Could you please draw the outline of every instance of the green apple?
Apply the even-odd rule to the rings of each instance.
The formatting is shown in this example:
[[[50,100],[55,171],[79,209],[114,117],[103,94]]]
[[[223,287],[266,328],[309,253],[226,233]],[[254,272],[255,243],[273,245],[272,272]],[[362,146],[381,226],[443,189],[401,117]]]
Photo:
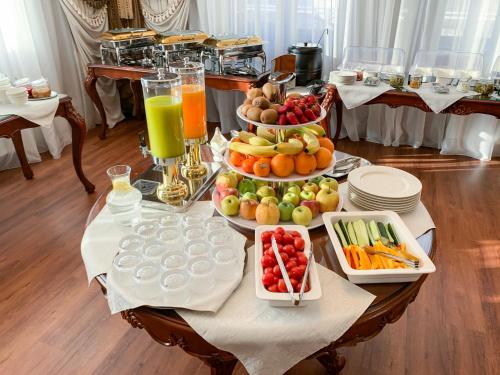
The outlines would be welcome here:
[[[301,192],[300,193],[300,200],[314,200],[315,198],[315,193],[311,191],[307,191],[305,190]]]
[[[251,192],[247,192],[241,196],[241,200],[254,200],[258,201],[258,198],[256,194]]]
[[[302,187],[306,182],[307,181],[302,180],[298,180],[300,181],[295,181],[294,184],[298,185],[301,189]]]
[[[224,214],[229,216],[233,216],[238,214],[239,210],[239,201],[237,197],[233,195],[229,195],[224,198],[221,202],[221,209]]]
[[[218,175],[216,179],[215,184],[217,191],[221,192],[228,188],[236,188],[238,183],[237,177],[229,172],[223,172]]]
[[[268,196],[276,196],[276,194],[274,190],[270,187],[268,186],[263,186],[257,189],[256,193],[259,199],[260,200],[265,197]]]
[[[322,180],[319,185],[320,189],[323,189],[330,188],[336,191],[338,190],[338,182],[333,178],[327,177]]]
[[[312,182],[309,182],[305,184],[304,185],[302,188],[303,191],[310,191],[314,193],[315,195],[319,190],[319,188],[317,184]]]
[[[297,206],[299,204],[300,200],[298,195],[293,193],[289,193],[291,192],[287,193],[283,196],[282,201],[286,201],[291,203],[295,206]]]
[[[236,179],[238,183],[239,182],[243,179],[243,176],[235,171],[236,170],[232,170],[228,172],[233,175]]]
[[[278,200],[275,196],[265,196],[267,197],[263,197],[260,202],[263,203],[269,203],[271,202],[275,204],[276,205],[278,205],[279,201]]]
[[[278,207],[280,211],[280,220],[283,221],[291,221],[292,219],[292,214],[295,207],[293,204],[287,201],[282,201],[284,202],[279,203]]]
[[[302,225],[307,226],[311,223],[312,219],[312,214],[311,210],[307,207],[303,206],[298,206],[293,210],[292,215],[293,222],[298,225]]]
[[[248,192],[253,193],[255,193],[257,189],[256,188],[255,184],[252,180],[248,178],[245,178],[241,180],[238,185],[238,189],[241,196],[242,195]]]
[[[336,190],[329,188],[321,189],[316,196],[316,201],[320,202],[320,212],[324,213],[325,212],[330,212],[335,211],[338,205],[339,201],[339,195]]]
[[[313,178],[312,178],[307,181],[310,182],[317,184],[315,185],[319,185],[319,183],[325,178],[322,176],[318,176]]]
[[[268,186],[269,185],[267,181],[260,180],[256,179],[252,179],[255,184],[257,190],[262,187],[264,186]]]
[[[287,190],[287,192],[293,193],[294,194],[299,195],[301,191],[301,188],[297,185],[290,185]]]

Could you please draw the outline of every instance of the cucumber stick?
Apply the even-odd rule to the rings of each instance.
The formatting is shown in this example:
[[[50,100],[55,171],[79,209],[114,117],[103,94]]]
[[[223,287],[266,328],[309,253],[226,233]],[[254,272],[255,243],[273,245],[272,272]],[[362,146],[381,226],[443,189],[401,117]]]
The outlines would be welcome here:
[[[353,243],[350,238],[348,234],[348,231],[346,226],[342,220],[340,219],[338,223],[342,231],[346,241],[349,245]]]
[[[337,223],[333,225],[336,232],[338,238],[343,248],[348,246],[349,245],[346,240],[342,231],[339,224]]]
[[[351,243],[355,245],[359,245],[354,229],[352,221],[347,224],[347,229],[350,240]]]
[[[363,248],[370,245],[368,234],[365,223],[362,219],[356,220],[353,224],[354,229],[358,243],[359,246]]]
[[[399,245],[400,243],[399,239],[392,225],[389,222],[388,227],[388,229],[389,233],[392,237],[396,245]]]
[[[388,228],[388,224],[384,224],[386,231],[387,235],[388,233],[388,238],[390,243],[395,243],[394,239],[391,235],[391,233],[390,233]]]
[[[380,239],[383,245],[387,246],[389,243],[389,236],[383,223],[381,222],[377,222],[378,232],[379,230],[380,235]]]
[[[370,244],[371,245],[373,246],[375,244],[376,240],[374,238],[370,229],[370,225],[368,223],[364,223],[366,224],[366,227],[367,231]]]
[[[369,232],[371,232],[373,239],[376,241],[380,240],[380,234],[375,221],[373,220],[372,219],[369,223]]]

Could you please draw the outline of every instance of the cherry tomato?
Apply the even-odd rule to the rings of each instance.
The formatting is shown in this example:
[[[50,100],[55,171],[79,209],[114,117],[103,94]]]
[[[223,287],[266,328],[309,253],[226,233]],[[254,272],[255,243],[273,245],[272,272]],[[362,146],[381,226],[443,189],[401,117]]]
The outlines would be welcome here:
[[[264,270],[264,274],[271,273],[272,275],[273,268],[274,267],[266,267]]]
[[[294,242],[294,237],[291,235],[287,233],[283,234],[282,243],[285,245],[293,244]]]
[[[306,284],[305,288],[304,286],[304,292],[308,292],[310,289],[309,284]],[[299,283],[298,286],[298,290],[297,290],[299,293],[302,286],[302,283]]]
[[[281,244],[277,244],[278,252],[282,252],[283,250],[283,245]]]
[[[284,235],[286,233],[284,229],[284,228],[279,226],[279,227],[276,228],[274,232],[279,234]]]
[[[301,253],[300,252],[297,256],[297,261],[298,265],[302,265],[306,266],[308,262],[308,260],[306,256]]]
[[[304,249],[305,243],[305,242],[302,238],[296,237],[294,240],[294,245],[295,249],[300,251]]]
[[[273,232],[271,231],[266,231],[261,234],[261,241],[264,243],[271,243],[271,238],[273,234]]]
[[[288,290],[285,283],[283,279],[279,279],[278,284],[278,288],[279,292],[285,293],[289,291]]]
[[[296,261],[292,260],[290,260],[286,263],[285,267],[289,273],[293,268],[297,267],[297,265]],[[266,270],[269,269],[268,267]]]
[[[289,277],[291,277],[300,280],[302,276],[301,271],[300,273],[300,269],[297,265],[296,267],[293,267],[292,269],[288,271]]]
[[[301,276],[302,277],[304,275],[306,267],[306,265],[299,265],[297,268],[300,270]]]
[[[272,247],[271,243],[269,241],[268,243],[264,243],[263,248],[265,250],[266,250]]]
[[[265,273],[262,277],[262,282],[264,286],[269,286],[273,284],[274,282],[274,275],[271,273]]]
[[[281,277],[282,275],[279,265],[275,265],[273,268],[273,273],[276,277],[277,276]]]
[[[261,265],[265,268],[269,267],[273,267],[276,263],[276,260],[267,255],[264,255],[261,259]]]
[[[274,252],[272,248],[270,248],[264,251],[264,255],[270,256],[271,258],[275,259],[275,257]]]
[[[296,255],[291,257],[290,256],[289,260],[293,260],[293,261],[297,262],[297,258]]]
[[[282,234],[275,232],[273,235],[275,239],[277,244],[282,244],[282,236],[283,238]]]
[[[270,292],[276,293],[279,292],[277,285],[278,284],[272,284],[271,286],[267,287],[267,290]]]
[[[301,238],[301,234],[297,231],[290,231],[291,232],[289,232],[291,236],[292,234],[292,237],[296,237]]]
[[[292,257],[296,255],[296,251],[293,245],[288,244],[284,246],[283,247],[283,251],[288,254],[289,257]]]
[[[281,276],[280,274],[280,277],[276,276],[277,275],[273,275],[274,279],[274,284],[277,284]]]
[[[294,292],[298,292],[300,290],[296,287],[298,287],[299,283],[296,279],[292,278],[290,278],[290,282],[294,291]]]
[[[284,252],[281,252],[279,253],[283,261],[283,263],[287,264],[285,263],[288,262],[289,258],[288,254]]]

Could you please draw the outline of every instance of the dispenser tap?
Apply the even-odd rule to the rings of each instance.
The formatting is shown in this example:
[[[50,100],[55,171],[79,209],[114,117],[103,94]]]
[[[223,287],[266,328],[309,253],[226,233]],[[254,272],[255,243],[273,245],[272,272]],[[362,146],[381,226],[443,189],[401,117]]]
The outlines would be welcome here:
[[[149,154],[150,156],[150,151],[147,145],[145,133],[146,132],[142,131],[138,133],[139,141],[139,148],[144,158],[148,157]]]

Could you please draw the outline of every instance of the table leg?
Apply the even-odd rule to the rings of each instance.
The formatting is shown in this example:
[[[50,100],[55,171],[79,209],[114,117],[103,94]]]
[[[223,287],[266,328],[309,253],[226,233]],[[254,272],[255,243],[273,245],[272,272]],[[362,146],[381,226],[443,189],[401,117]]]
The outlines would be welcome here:
[[[64,104],[64,117],[67,119],[71,126],[72,132],[72,149],[74,169],[77,175],[88,193],[94,193],[95,187],[86,177],[83,172],[81,161],[82,151],[87,129],[84,120],[74,108],[70,100]]]
[[[231,375],[238,361],[237,359],[232,359],[227,361],[223,361],[217,358],[215,359],[208,359],[204,361],[210,366],[211,371],[211,375]]]
[[[97,78],[94,72],[93,68],[89,67],[86,79],[84,85],[87,93],[97,108],[99,112],[101,119],[101,124],[100,139],[106,139],[107,121],[106,116],[102,102],[99,96],[96,88]]]
[[[325,368],[330,375],[339,374],[344,367],[346,362],[345,358],[338,353],[335,349],[328,349],[327,351],[320,355],[316,358]]]
[[[336,128],[335,135],[333,139],[334,144],[336,145],[337,141],[338,141],[342,125],[342,117],[343,105],[342,101],[338,101],[335,103],[336,109]]]
[[[13,142],[17,156],[18,156],[22,169],[24,175],[26,179],[33,179],[33,172],[29,164],[26,156],[21,134],[20,130],[13,132],[10,136]]]
[[[130,87],[132,92],[133,98],[133,116],[137,119],[142,119],[143,109],[143,107],[140,92],[142,88],[140,81],[134,80],[130,80]]]

